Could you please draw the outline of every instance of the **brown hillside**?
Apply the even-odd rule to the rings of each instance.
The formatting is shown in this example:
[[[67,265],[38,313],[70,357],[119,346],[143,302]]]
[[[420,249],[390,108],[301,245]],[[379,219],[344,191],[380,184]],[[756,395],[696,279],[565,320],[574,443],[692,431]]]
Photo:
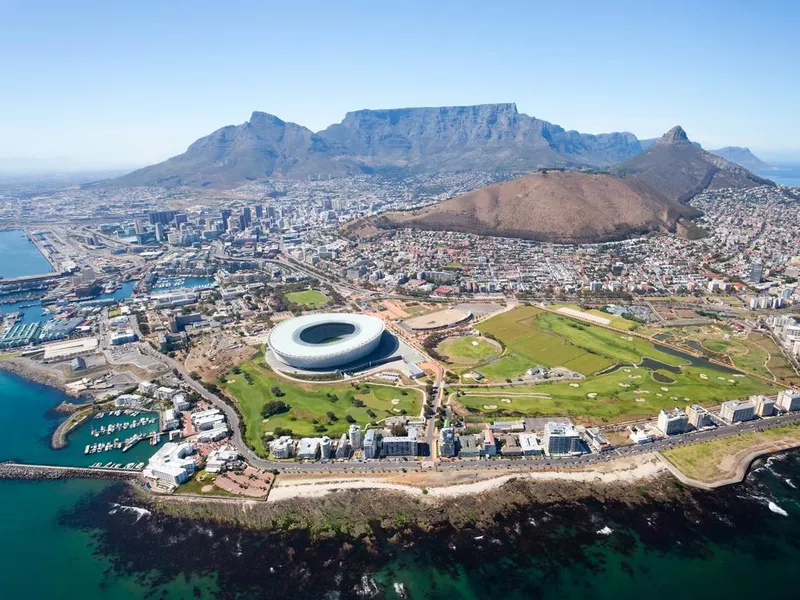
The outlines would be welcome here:
[[[369,236],[376,228],[385,229],[408,227],[432,230],[446,230],[478,234],[563,242],[586,242],[620,239],[659,228],[666,216],[658,204],[642,196],[618,179],[608,175],[573,172],[549,171],[528,175],[521,178],[486,187],[417,211],[390,213],[375,220],[353,224],[349,229],[355,235]]]

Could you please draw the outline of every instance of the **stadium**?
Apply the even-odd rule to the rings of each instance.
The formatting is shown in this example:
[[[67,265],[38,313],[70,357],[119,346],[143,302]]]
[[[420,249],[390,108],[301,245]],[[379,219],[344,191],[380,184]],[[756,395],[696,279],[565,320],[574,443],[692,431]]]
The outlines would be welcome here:
[[[269,347],[273,354],[282,362],[292,367],[308,370],[328,370],[354,363],[366,357],[375,351],[380,344],[384,331],[384,322],[380,319],[368,315],[328,313],[307,315],[281,322],[271,332],[269,338]]]

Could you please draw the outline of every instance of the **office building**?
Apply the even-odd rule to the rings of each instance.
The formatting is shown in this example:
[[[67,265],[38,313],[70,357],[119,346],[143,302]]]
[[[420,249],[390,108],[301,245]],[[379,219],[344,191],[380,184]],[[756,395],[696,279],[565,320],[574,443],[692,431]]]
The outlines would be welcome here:
[[[793,390],[783,390],[778,394],[776,406],[783,411],[791,411],[800,410],[800,391],[791,389]]]
[[[440,430],[439,441],[439,455],[443,457],[452,457],[456,455],[456,446],[454,428],[452,427],[444,427]]]
[[[751,266],[749,276],[749,281],[752,283],[761,283],[763,279],[763,265],[759,263],[753,263]]]
[[[297,458],[301,460],[316,460],[320,454],[320,438],[303,438],[299,440],[297,448]]]
[[[660,411],[657,424],[658,428],[667,436],[681,434],[686,431],[689,421],[688,415],[678,408],[676,408],[668,412],[663,410]]]
[[[701,429],[712,425],[713,421],[711,415],[707,410],[699,405],[695,404],[688,407],[686,413],[687,411],[688,423],[697,429]]]
[[[611,449],[612,447],[609,441],[598,427],[591,427],[586,429],[585,434],[585,438],[592,449],[597,452],[603,452]]]
[[[755,418],[755,404],[752,400],[742,401],[734,401],[723,402],[720,414],[721,418],[733,424],[739,422],[751,420]]]
[[[545,452],[548,456],[555,455],[570,455],[581,454],[583,451],[579,434],[571,424],[567,424],[554,422],[545,423],[543,440],[543,444]]]

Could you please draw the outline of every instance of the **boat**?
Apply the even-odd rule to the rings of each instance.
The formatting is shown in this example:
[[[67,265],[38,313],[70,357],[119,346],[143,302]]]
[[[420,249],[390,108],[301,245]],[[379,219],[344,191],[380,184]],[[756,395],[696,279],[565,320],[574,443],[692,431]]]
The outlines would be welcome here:
[[[90,445],[88,443],[85,447],[84,454],[89,454],[90,449]]]

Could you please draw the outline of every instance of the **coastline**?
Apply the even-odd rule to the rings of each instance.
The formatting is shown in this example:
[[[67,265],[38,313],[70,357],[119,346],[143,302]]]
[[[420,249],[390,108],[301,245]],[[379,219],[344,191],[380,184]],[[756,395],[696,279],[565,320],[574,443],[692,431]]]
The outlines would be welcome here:
[[[14,374],[31,382],[48,386],[57,389],[66,395],[76,398],[81,396],[69,390],[64,379],[52,371],[27,359],[20,357],[10,357],[0,360],[0,370],[6,371]]]

